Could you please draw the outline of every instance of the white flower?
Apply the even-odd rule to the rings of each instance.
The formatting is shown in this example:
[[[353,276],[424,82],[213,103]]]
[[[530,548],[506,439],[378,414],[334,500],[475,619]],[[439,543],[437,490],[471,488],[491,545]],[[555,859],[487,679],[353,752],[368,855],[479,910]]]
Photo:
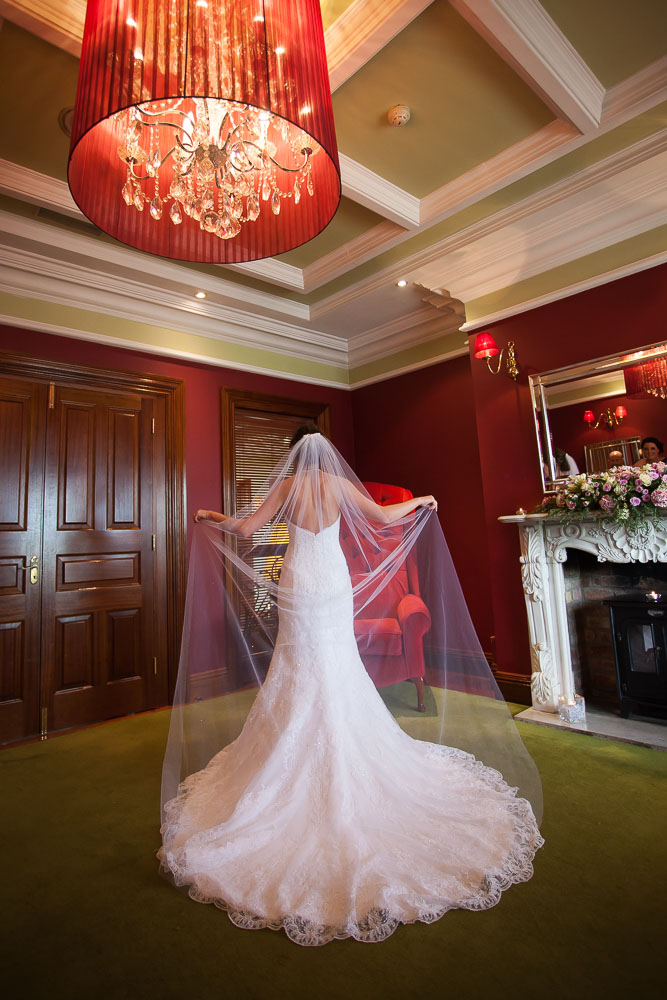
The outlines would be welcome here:
[[[652,476],[647,472],[641,472],[638,478],[645,486],[649,486],[652,481]]]

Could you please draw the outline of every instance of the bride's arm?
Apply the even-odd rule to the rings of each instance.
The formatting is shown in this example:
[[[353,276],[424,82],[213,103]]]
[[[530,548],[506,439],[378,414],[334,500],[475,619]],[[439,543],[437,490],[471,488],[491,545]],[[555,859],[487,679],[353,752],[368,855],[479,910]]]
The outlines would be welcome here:
[[[244,537],[249,537],[266,524],[281,507],[289,491],[289,480],[285,480],[272,490],[260,506],[248,518],[234,518],[215,511],[199,509],[194,515],[194,521],[209,520],[221,525],[224,531]]]
[[[353,484],[346,480],[340,480],[343,486],[344,491],[348,496],[360,509],[365,516],[373,520],[383,523],[392,523],[407,515],[417,508],[422,506],[437,510],[437,502],[432,495],[418,497],[400,503],[382,506],[360,492]]]

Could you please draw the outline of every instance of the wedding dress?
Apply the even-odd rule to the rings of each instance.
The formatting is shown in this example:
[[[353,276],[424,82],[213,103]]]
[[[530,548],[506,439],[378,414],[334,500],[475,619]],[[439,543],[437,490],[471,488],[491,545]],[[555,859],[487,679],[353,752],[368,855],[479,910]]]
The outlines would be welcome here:
[[[191,898],[225,909],[233,923],[244,928],[281,928],[300,945],[321,945],[339,937],[369,942],[383,941],[400,923],[433,922],[452,908],[484,909],[497,903],[504,888],[532,877],[532,857],[543,842],[530,804],[495,770],[460,748],[413,738],[401,728],[384,703],[361,660],[354,631],[355,600],[348,562],[341,546],[341,515],[351,524],[354,515],[339,496],[339,516],[313,531],[299,525],[296,506],[282,510],[289,536],[276,594],[280,625],[268,672],[238,735],[199,769],[191,761],[175,794],[165,802],[161,864],[178,885],[188,886]],[[472,702],[483,702],[476,678]],[[464,698],[459,677],[454,701]]]

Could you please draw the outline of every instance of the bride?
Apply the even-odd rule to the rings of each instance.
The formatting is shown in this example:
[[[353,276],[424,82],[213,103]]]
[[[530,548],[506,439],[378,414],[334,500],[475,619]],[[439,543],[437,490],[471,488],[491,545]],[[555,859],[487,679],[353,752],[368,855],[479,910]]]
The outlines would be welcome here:
[[[531,877],[533,856],[542,843],[535,816],[540,812],[540,782],[479,647],[448,554],[431,495],[384,507],[375,503],[329,441],[311,424],[300,429],[265,490],[238,518],[199,509],[191,560],[181,658],[163,775],[162,869],[195,900],[220,906],[239,927],[283,929],[299,945],[320,945],[345,936],[368,942],[382,941],[402,923],[435,921],[452,908],[484,909],[497,903],[504,888]],[[420,614],[420,664],[428,686],[424,713],[417,712],[413,686],[398,682],[376,688],[361,658],[373,645],[395,664],[397,654],[417,657],[406,619]]]

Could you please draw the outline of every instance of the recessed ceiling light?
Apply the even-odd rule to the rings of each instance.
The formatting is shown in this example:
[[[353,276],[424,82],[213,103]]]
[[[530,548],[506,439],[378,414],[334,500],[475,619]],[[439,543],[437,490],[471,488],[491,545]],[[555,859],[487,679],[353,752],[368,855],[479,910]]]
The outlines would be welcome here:
[[[199,299],[205,299],[207,294],[203,291],[198,291],[195,293],[195,297]]]
[[[401,279],[396,282],[397,287],[403,288],[403,287],[407,286],[408,282],[406,279]]]

